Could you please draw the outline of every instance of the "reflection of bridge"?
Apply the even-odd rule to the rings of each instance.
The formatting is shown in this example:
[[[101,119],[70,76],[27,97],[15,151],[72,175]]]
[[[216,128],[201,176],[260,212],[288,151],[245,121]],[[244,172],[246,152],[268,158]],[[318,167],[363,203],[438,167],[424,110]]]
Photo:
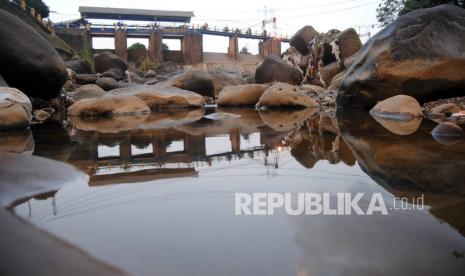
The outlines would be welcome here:
[[[193,166],[205,164],[210,165],[214,162],[246,157],[250,158],[262,154],[267,157],[269,150],[274,149],[276,138],[274,133],[268,142],[269,133],[264,129],[259,129],[255,127],[245,128],[230,128],[226,127],[222,129],[223,136],[219,134],[217,128],[211,132],[197,125],[196,132],[200,129],[201,133],[190,134],[184,131],[172,129],[160,130],[138,131],[129,134],[125,133],[119,134],[106,134],[90,132],[79,132],[75,138],[79,143],[80,147],[69,161],[87,172],[91,176],[89,185],[103,185],[109,183],[117,183],[121,180],[125,183],[138,182],[157,179],[187,176],[195,176],[196,172]],[[207,154],[207,137],[227,137],[228,134],[231,147],[223,152]],[[106,141],[116,141],[120,141],[118,145],[118,153],[110,156],[99,156],[98,145],[104,145]],[[253,133],[260,133],[260,145],[256,145],[241,149],[241,135],[248,135]],[[183,147],[175,151],[168,151],[169,146],[174,142],[182,141]],[[150,149],[150,152],[140,153],[134,152],[134,147]],[[106,170],[115,172],[112,174],[100,174]],[[175,167],[166,166],[169,164]]]
[[[259,55],[266,56],[272,54],[281,55],[281,42],[289,42],[288,37],[282,38],[272,37],[265,32],[261,33],[254,32],[250,29],[242,30],[235,28],[227,28],[209,27],[208,24],[201,25],[190,25],[189,23],[194,14],[191,12],[126,9],[91,7],[80,7],[81,19],[73,21],[55,24],[56,33],[78,51],[87,48],[92,48],[92,37],[115,37],[115,53],[124,59],[128,60],[127,38],[147,38],[149,42],[149,56],[153,61],[157,61],[170,59],[187,64],[195,64],[203,61],[203,35],[209,35],[229,37],[228,58],[235,60],[239,60],[239,53],[238,38],[259,39]],[[181,51],[163,51],[162,38],[181,39]],[[92,25],[86,19],[108,19],[116,21],[111,25]],[[122,20],[151,22],[150,24],[140,25],[126,25]],[[174,24],[170,27],[162,26],[159,22],[169,22]],[[183,23],[175,28],[175,23]]]

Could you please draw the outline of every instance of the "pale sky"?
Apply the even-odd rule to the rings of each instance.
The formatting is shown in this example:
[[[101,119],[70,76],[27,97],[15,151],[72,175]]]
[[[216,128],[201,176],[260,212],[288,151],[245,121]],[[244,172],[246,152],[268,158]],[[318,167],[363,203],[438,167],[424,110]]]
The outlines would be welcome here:
[[[195,1],[185,0],[155,1],[149,0],[43,0],[51,9],[51,19],[55,22],[79,18],[78,6],[91,6],[170,10],[193,11],[195,15],[191,23],[198,24],[208,23],[210,27],[215,26],[222,27],[227,26],[231,29],[238,27],[242,29],[250,28],[254,31],[261,31],[261,23],[265,16],[265,10],[267,10],[267,18],[277,17],[277,32],[281,35],[291,35],[301,27],[305,25],[312,25],[318,32],[324,32],[333,29],[343,30],[353,26],[358,32],[363,33],[371,32],[372,36],[378,30],[377,26],[376,9],[381,0],[293,0],[289,1],[277,0],[256,1],[248,0],[237,0],[225,2],[200,0]],[[204,52],[226,52],[228,41],[227,37],[220,37],[204,36]],[[253,40],[239,39],[239,47],[247,46],[252,53],[258,53],[258,41]],[[94,48],[107,45],[112,41],[94,41]],[[178,43],[169,43],[170,50],[179,47]],[[267,31],[272,32],[272,26],[268,24]],[[127,45],[131,44],[137,40],[129,40]],[[99,21],[93,21],[94,25]],[[367,40],[363,36],[362,41]],[[146,44],[143,40],[139,42]]]

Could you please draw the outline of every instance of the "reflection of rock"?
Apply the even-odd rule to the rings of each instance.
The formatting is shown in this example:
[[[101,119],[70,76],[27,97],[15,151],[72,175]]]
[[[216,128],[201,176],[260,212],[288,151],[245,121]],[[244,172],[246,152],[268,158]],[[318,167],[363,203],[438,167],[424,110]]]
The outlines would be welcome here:
[[[38,157],[12,153],[6,153],[0,153],[0,175],[2,175],[2,180],[0,183],[0,203],[4,208],[18,200],[24,198],[51,191],[56,190],[66,184],[73,182],[87,182],[87,177],[78,171],[73,167],[67,164]]]
[[[32,134],[30,130],[22,130],[24,131],[4,132],[0,132],[0,152],[28,153],[32,154],[34,150],[34,140]]]
[[[432,131],[432,135],[434,139],[440,143],[445,145],[449,145],[457,143],[461,140],[463,134],[463,130],[457,125],[451,122],[443,122],[435,127]]]
[[[127,115],[149,113],[150,111],[149,107],[141,100],[137,97],[128,95],[112,95],[101,98],[84,99],[77,102],[71,106],[68,110],[70,116],[97,116],[101,115],[105,116],[122,115]]]
[[[154,112],[149,115],[143,124],[140,125],[140,129],[165,129],[183,125],[195,122],[201,119],[204,115],[204,109],[198,108],[199,109],[187,110],[181,110],[174,112]]]
[[[310,107],[319,107],[319,104],[303,90],[300,87],[291,85],[286,83],[280,83],[278,82],[273,85],[267,89],[265,91],[258,101],[257,105],[261,107],[283,107],[287,106]]]
[[[453,193],[465,195],[465,188],[462,184],[465,177],[465,165],[463,158],[465,151],[465,141],[456,144],[452,147],[439,144],[431,137],[430,132],[434,128],[434,123],[424,119],[418,131],[411,135],[405,136],[398,136],[391,133],[379,124],[366,113],[346,110],[338,110],[338,121],[343,137],[354,153],[358,163],[365,172],[379,184],[388,189],[408,190],[422,192]]]
[[[314,116],[302,127],[294,131],[287,139],[291,149],[292,156],[301,164],[307,168],[311,168],[320,160],[327,160],[330,164],[335,164],[342,161],[349,166],[353,166],[355,163],[355,159],[351,151],[339,134],[339,131],[336,119],[325,114],[321,114],[318,116]]]
[[[137,85],[130,87],[112,90],[108,95],[129,95],[136,96],[148,105],[152,110],[159,109],[193,107],[200,107],[204,105],[204,100],[202,96],[197,93],[175,87],[156,84],[158,85]]]
[[[97,131],[101,133],[115,133],[137,129],[140,126],[145,123],[146,120],[149,115],[147,114],[138,114],[140,115],[124,116],[115,116],[112,118],[85,117],[73,116],[70,117],[70,120],[74,127],[80,130],[89,131]]]
[[[305,121],[315,115],[318,111],[318,109],[310,108],[295,110],[274,110],[260,111],[260,116],[265,124],[271,128],[276,131],[282,132],[286,132],[302,126]]]
[[[33,125],[31,128],[34,139],[35,144],[34,151],[34,155],[42,156],[48,158],[60,161],[66,162],[71,154],[73,147],[70,136],[61,124],[49,121],[38,125]]]
[[[410,120],[404,121],[393,120],[381,118],[376,116],[372,117],[384,127],[391,132],[398,135],[408,135],[412,134],[416,132],[420,126],[422,121],[422,117],[417,117]]]

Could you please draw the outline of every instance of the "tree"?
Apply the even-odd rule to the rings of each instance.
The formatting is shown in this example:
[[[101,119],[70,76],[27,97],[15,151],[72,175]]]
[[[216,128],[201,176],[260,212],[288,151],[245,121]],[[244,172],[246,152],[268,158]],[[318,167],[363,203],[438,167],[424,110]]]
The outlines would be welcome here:
[[[393,22],[398,16],[400,11],[403,9],[404,5],[404,1],[402,0],[385,0],[381,3],[380,3],[376,11],[377,11],[377,19],[381,26],[384,27]]]
[[[169,46],[167,44],[163,43],[162,44],[162,50],[165,51],[169,51]]]
[[[50,14],[49,7],[41,0],[26,0],[26,5],[27,5],[35,9],[37,13],[41,15],[43,19],[49,17],[49,12]]]
[[[385,0],[377,7],[377,18],[379,23],[384,27],[389,24],[393,22],[399,15],[405,14],[414,10],[432,7],[443,4],[451,4],[465,9],[465,0]]]
[[[240,51],[241,54],[250,54],[250,52],[249,52],[247,47],[245,45]]]
[[[133,50],[147,50],[146,46],[144,44],[137,42],[128,47],[128,49]]]

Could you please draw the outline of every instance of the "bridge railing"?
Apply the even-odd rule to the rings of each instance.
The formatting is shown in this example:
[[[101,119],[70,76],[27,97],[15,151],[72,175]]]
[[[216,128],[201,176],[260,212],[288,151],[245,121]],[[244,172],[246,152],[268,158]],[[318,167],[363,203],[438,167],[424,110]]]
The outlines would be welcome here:
[[[55,28],[69,28],[86,29],[97,32],[104,32],[125,31],[133,33],[135,32],[146,33],[155,30],[162,30],[169,33],[182,33],[188,31],[199,32],[199,33],[229,36],[238,35],[239,37],[264,38],[278,37],[284,40],[288,40],[290,36],[278,35],[272,35],[271,33],[254,31],[251,29],[231,28],[227,26],[223,27],[215,26],[210,26],[207,24],[188,24],[173,27],[156,24],[133,24],[131,25],[118,23],[110,24],[93,24],[89,23],[85,25],[80,24],[79,26],[67,25],[62,23],[55,25]]]

